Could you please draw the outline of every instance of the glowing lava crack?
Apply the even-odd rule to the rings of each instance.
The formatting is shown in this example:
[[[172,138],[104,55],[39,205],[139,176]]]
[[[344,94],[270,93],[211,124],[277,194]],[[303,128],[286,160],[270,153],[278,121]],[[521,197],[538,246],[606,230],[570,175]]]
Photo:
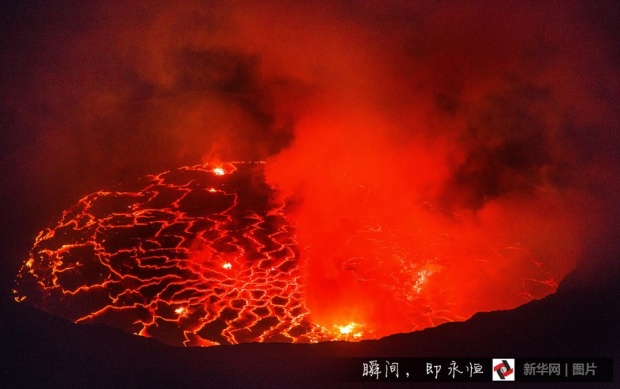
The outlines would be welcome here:
[[[314,342],[337,339],[348,340],[367,339],[434,326],[444,322],[465,319],[481,309],[512,308],[525,301],[548,294],[556,288],[555,278],[524,248],[512,245],[502,250],[469,244],[466,238],[441,234],[428,227],[424,232],[384,227],[361,215],[351,218],[362,227],[341,231],[337,238],[320,241],[302,240],[302,222],[295,231],[287,218],[286,205],[275,200],[277,192],[266,182],[263,162],[189,166],[144,178],[131,185],[89,194],[65,212],[55,227],[41,231],[17,278],[15,298],[79,323],[97,322],[175,345],[202,346],[248,342]],[[319,223],[316,228],[322,232],[326,226]]]
[[[292,229],[283,214],[282,207],[271,203],[271,187],[254,179],[263,166],[256,163],[214,165],[194,166],[145,177],[138,188],[126,188],[116,191],[100,191],[84,197],[73,207],[65,212],[56,228],[43,230],[37,238],[30,257],[18,275],[17,300],[27,299],[41,308],[79,322],[98,322],[175,345],[208,345],[258,341],[314,342],[334,338],[330,333],[308,320],[308,311],[303,301],[297,250]]]

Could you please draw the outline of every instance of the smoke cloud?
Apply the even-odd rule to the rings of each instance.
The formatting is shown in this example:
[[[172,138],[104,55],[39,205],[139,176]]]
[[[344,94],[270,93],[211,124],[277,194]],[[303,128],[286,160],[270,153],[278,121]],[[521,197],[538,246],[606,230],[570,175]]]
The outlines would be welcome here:
[[[479,310],[510,308],[553,291],[561,279],[579,263],[602,270],[618,265],[605,259],[617,249],[614,221],[619,217],[616,205],[620,115],[617,106],[620,88],[617,4],[610,2],[445,2],[413,4],[407,1],[375,2],[165,2],[85,4],[61,1],[6,5],[2,74],[2,193],[7,231],[30,209],[35,220],[49,218],[82,195],[130,177],[199,162],[238,160],[268,160],[267,178],[287,203],[305,265],[307,303],[317,322],[325,326],[363,323],[379,335],[423,327],[469,316]]]

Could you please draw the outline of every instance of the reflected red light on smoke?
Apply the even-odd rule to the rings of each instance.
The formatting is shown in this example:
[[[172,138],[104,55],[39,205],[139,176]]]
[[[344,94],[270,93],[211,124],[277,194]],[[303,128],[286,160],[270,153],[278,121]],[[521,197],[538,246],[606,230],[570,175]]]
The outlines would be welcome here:
[[[148,177],[114,191],[99,191],[81,199],[74,207],[66,210],[56,227],[41,232],[17,279],[16,299],[29,301],[43,309],[78,322],[98,322],[175,345],[207,345],[273,341],[300,342],[367,339],[434,326],[447,321],[462,320],[481,310],[511,308],[554,291],[566,268],[552,268],[517,241],[508,244],[509,236],[492,223],[506,216],[501,208],[488,207],[477,217],[449,214],[418,198],[407,201],[399,194],[385,191],[394,189],[389,165],[373,166],[372,175],[385,173],[379,183],[365,180],[365,174],[331,169],[313,170],[324,179],[321,187],[304,189],[302,200],[296,199],[290,191],[276,192],[270,182],[285,183],[283,176],[297,172],[311,179],[311,169],[299,171],[300,166],[269,165],[269,180],[265,180],[263,163],[234,163],[186,167]]]
[[[456,141],[450,150],[450,138],[402,141],[388,134],[387,124],[360,111],[353,115],[357,119],[350,123],[351,111],[341,120],[329,112],[307,117],[299,123],[295,142],[290,148],[272,158],[267,168],[268,182],[279,189],[283,197],[291,202],[289,220],[297,227],[296,234],[304,263],[305,299],[313,321],[327,328],[344,328],[342,323],[364,323],[364,337],[377,337],[431,327],[448,321],[463,320],[480,311],[510,309],[553,292],[561,278],[574,266],[579,243],[566,241],[566,236],[574,236],[576,232],[574,217],[562,207],[568,203],[566,194],[559,195],[549,188],[541,188],[538,193],[529,193],[486,199],[479,209],[441,204],[450,173],[448,158],[458,152]]]

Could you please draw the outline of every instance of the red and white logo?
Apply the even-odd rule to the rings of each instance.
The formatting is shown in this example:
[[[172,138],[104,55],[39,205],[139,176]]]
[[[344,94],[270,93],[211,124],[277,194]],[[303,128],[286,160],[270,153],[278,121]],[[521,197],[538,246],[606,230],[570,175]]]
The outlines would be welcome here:
[[[503,358],[501,359],[493,359],[493,381],[515,381],[514,367],[515,365],[514,359]]]

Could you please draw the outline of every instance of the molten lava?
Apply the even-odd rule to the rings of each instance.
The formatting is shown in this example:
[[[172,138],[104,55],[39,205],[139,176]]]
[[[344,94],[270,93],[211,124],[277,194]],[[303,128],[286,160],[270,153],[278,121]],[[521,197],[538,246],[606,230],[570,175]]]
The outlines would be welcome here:
[[[287,204],[275,200],[275,190],[265,180],[263,162],[192,166],[145,177],[139,181],[111,191],[100,191],[84,197],[73,207],[65,211],[57,225],[40,233],[17,278],[16,301],[27,300],[36,306],[79,323],[92,322],[101,323],[174,345],[201,346],[247,342],[310,342],[375,338],[399,331],[410,331],[466,318],[480,309],[488,309],[490,301],[510,302],[490,304],[494,309],[503,308],[551,293],[557,285],[552,276],[520,246],[495,253],[505,259],[530,264],[517,272],[503,266],[485,268],[502,274],[503,280],[516,279],[521,289],[494,290],[495,285],[471,278],[474,271],[462,267],[469,262],[484,265],[490,259],[466,246],[459,246],[446,235],[402,230],[369,221],[362,229],[344,230],[347,239],[299,243],[290,221]],[[465,301],[465,297],[480,296],[480,290],[491,297],[483,301]],[[308,289],[313,290],[313,304],[308,304]],[[414,243],[428,241],[413,253]],[[331,252],[316,260],[328,245]],[[362,219],[369,216],[349,215]],[[355,301],[362,295],[366,301]]]

